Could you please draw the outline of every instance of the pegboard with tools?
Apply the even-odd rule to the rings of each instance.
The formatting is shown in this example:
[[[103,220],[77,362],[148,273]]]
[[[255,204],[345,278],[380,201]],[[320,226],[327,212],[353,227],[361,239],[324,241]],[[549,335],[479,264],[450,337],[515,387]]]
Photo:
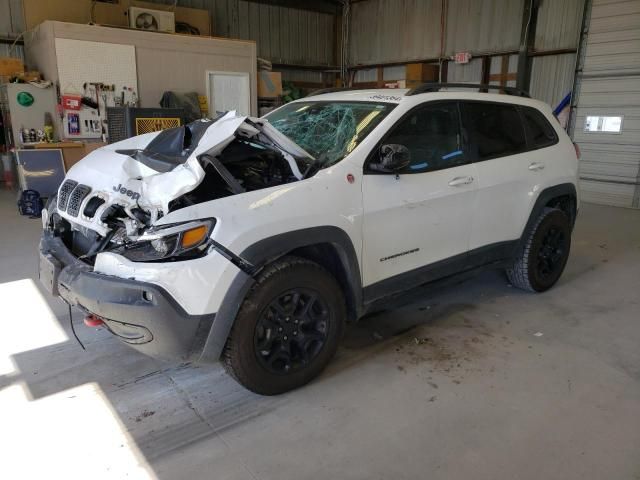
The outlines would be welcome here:
[[[59,85],[62,98],[60,113],[65,139],[105,139],[107,134],[106,107],[133,106],[139,105],[135,56],[135,48],[131,45],[127,45],[56,38],[55,44],[58,66]]]

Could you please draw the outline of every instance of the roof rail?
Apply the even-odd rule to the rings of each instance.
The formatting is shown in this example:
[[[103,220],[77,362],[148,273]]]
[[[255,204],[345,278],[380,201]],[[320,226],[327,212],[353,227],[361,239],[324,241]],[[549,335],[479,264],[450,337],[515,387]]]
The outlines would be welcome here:
[[[444,88],[469,88],[478,89],[479,91],[486,90],[500,90],[509,95],[512,95],[530,98],[529,93],[516,88],[497,85],[464,83],[448,83],[428,82],[420,85],[412,89],[404,95],[409,96],[425,93],[436,92]]]
[[[353,90],[363,90],[362,88],[352,87],[334,87],[330,88],[327,88],[315,90],[309,93],[307,96],[313,96],[317,95],[337,92]]]

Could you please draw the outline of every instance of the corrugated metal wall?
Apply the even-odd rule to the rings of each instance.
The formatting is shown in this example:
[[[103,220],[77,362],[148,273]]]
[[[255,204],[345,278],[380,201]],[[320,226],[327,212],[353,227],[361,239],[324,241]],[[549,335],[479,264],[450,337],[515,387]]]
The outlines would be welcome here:
[[[0,43],[0,56],[10,56],[20,58],[24,61],[24,50],[22,46],[18,44],[11,48],[11,43],[4,43],[4,41],[10,42],[14,37],[24,31],[24,23],[21,0],[0,0],[0,36],[3,40],[3,43]]]
[[[442,0],[366,0],[353,4],[351,18],[350,65],[371,65],[384,63],[434,59],[440,56]],[[444,54],[450,56],[457,52],[467,51],[475,55],[518,51],[521,32],[524,0],[445,0],[446,13]],[[541,51],[577,49],[585,0],[542,0],[538,12],[534,50]],[[572,88],[575,65],[575,53],[534,57],[532,61],[531,95],[555,106]],[[481,78],[481,61],[473,60],[468,66],[448,62],[448,81],[480,82]],[[355,82],[376,81],[375,69],[365,72],[357,71]],[[516,73],[515,57],[509,60],[509,73]],[[492,62],[492,73],[499,73],[500,59],[494,58],[499,68]]]
[[[442,0],[365,0],[353,4],[351,16],[351,31],[350,60],[353,65],[407,61],[439,57],[440,43]],[[446,0],[445,54],[450,55],[462,51],[468,51],[474,54],[511,51],[518,50],[521,31],[524,0]],[[538,13],[535,48],[542,51],[571,48],[576,48],[582,19],[584,0],[542,0]]]
[[[440,49],[441,0],[368,0],[352,4],[351,10],[350,35],[350,61],[351,65],[407,61],[438,57]]]
[[[584,61],[578,81],[578,97],[574,133],[574,138],[580,146],[582,153],[580,169],[582,197],[585,201],[636,208],[640,208],[640,0],[593,0]],[[623,116],[622,129],[620,134],[584,131],[586,117],[600,115]]]
[[[279,63],[307,64],[320,65],[335,65],[334,56],[335,33],[334,28],[334,16],[326,14],[241,1],[239,5],[239,38],[256,40],[258,47],[258,55]]]
[[[206,9],[211,13],[214,36],[255,40],[258,48],[258,56],[268,59],[275,63],[299,65],[336,65],[335,52],[336,35],[334,15],[290,8],[261,4],[244,0],[178,0],[178,6]],[[24,22],[22,16],[22,0],[0,0],[0,38],[21,33],[24,29]],[[173,4],[173,0],[149,0],[155,3]],[[0,55],[4,55],[4,47],[0,43]]]
[[[24,22],[22,10],[22,0],[0,0],[0,36],[5,36],[6,34],[13,33],[15,34],[20,33],[24,30]]]
[[[578,44],[585,0],[543,0],[538,11],[538,17],[534,47],[538,51],[542,51],[566,49],[576,49]],[[545,101],[554,107],[572,90],[575,69],[576,57],[574,53],[535,57],[532,62],[532,66],[530,92],[533,97]]]
[[[361,65],[390,62],[401,62],[437,58],[440,54],[442,0],[368,0],[352,4],[351,27],[350,64]],[[447,0],[445,53],[449,55],[463,50],[475,53],[499,52],[517,49],[520,36],[524,1],[520,0]]]
[[[0,44],[0,57],[13,57],[18,58],[24,61],[24,49],[23,45],[17,44],[12,48],[10,43],[5,44]]]
[[[535,46],[536,50],[549,50],[569,48],[576,48],[579,39],[579,35],[582,21],[582,14],[585,0],[543,0],[539,8],[535,40]]]
[[[211,13],[214,35],[256,40],[259,55],[276,63],[296,65],[335,65],[336,24],[334,15],[262,4],[245,0],[177,0],[180,6],[206,9]],[[350,59],[352,65],[413,61],[439,57],[440,52],[442,0],[365,0],[352,4]],[[446,16],[445,55],[468,50],[475,54],[516,50],[518,46],[524,0],[446,0]],[[542,0],[539,11],[535,46],[536,50],[576,48],[584,0]],[[534,96],[555,105],[571,88],[574,59],[569,55],[538,57],[533,60],[531,90]],[[21,0],[0,0],[2,11],[11,11],[12,15],[0,15],[0,33],[21,31],[23,26]],[[479,63],[473,61],[471,66],[450,64],[448,80],[480,81]],[[316,82],[321,76],[316,72],[295,71],[287,74],[287,78]],[[378,75],[373,71],[356,73],[356,82],[375,81]],[[383,74],[386,80],[395,80],[395,72],[388,72],[388,66]],[[171,4],[174,0],[152,0],[158,3]],[[0,46],[0,54],[9,47]]]
[[[574,54],[564,54],[560,55],[555,55],[534,57],[532,63],[530,93],[532,97],[543,101],[554,107],[571,91],[573,85],[576,55]]]
[[[448,0],[447,5],[446,42],[445,52],[448,56],[461,51],[468,51],[474,54],[509,51],[518,49],[520,39],[524,0]]]
[[[448,70],[447,80],[451,82],[481,83],[482,77],[482,61],[482,58],[473,59],[467,64],[460,64],[450,63]]]
[[[334,56],[335,46],[335,15],[257,3],[244,0],[178,0],[178,6],[206,9],[212,16],[214,36],[253,40],[257,42],[258,56],[270,60],[275,63],[282,63],[300,65],[336,65]],[[150,0],[156,3],[172,4],[174,0]]]
[[[283,69],[281,73],[282,73],[282,80],[286,81],[302,83],[314,83],[319,84],[323,83],[323,75],[321,71],[307,70],[287,69]]]

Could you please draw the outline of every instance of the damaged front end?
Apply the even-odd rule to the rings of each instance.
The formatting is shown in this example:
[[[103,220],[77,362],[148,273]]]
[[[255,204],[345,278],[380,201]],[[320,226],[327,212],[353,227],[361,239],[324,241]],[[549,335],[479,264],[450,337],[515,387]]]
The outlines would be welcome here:
[[[156,358],[207,361],[218,359],[233,320],[232,307],[251,284],[261,262],[241,248],[251,241],[261,241],[266,226],[288,221],[287,215],[294,215],[292,226],[300,223],[300,214],[290,207],[305,200],[314,188],[327,196],[331,171],[322,176],[319,171],[343,159],[389,110],[386,105],[358,103],[339,105],[323,102],[285,105],[271,114],[268,121],[229,113],[212,120],[201,120],[179,128],[143,135],[97,149],[71,168],[56,195],[43,211],[44,230],[40,244],[40,280],[47,290],[88,315],[90,325],[101,324],[120,339],[140,351]],[[281,205],[266,216],[263,207],[277,203]],[[302,185],[292,185],[312,176],[317,177]]]
[[[48,205],[43,215],[44,228],[61,239],[74,256],[90,265],[101,251],[117,253],[134,262],[154,262],[196,258],[205,254],[215,222],[213,218],[199,219],[185,223],[156,226],[157,221],[172,211],[224,197],[298,181],[304,178],[314,161],[313,157],[274,128],[267,121],[228,113],[216,119],[197,121],[182,127],[139,136],[95,150],[70,170],[59,189],[57,198]]]

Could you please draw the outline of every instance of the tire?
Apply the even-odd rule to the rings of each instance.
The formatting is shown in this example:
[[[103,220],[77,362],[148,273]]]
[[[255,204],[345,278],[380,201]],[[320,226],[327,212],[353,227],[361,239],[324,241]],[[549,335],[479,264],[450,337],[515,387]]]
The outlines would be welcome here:
[[[571,239],[571,222],[565,213],[559,209],[545,208],[527,234],[524,245],[519,251],[511,266],[505,270],[512,285],[531,292],[542,292],[548,290],[557,282],[563,271],[569,256]]]
[[[318,264],[298,257],[287,256],[266,267],[259,275],[255,283],[243,301],[224,349],[222,359],[227,372],[246,388],[258,394],[269,395],[280,394],[304,385],[320,374],[334,355],[343,333],[346,316],[346,309],[344,296],[334,277]]]

